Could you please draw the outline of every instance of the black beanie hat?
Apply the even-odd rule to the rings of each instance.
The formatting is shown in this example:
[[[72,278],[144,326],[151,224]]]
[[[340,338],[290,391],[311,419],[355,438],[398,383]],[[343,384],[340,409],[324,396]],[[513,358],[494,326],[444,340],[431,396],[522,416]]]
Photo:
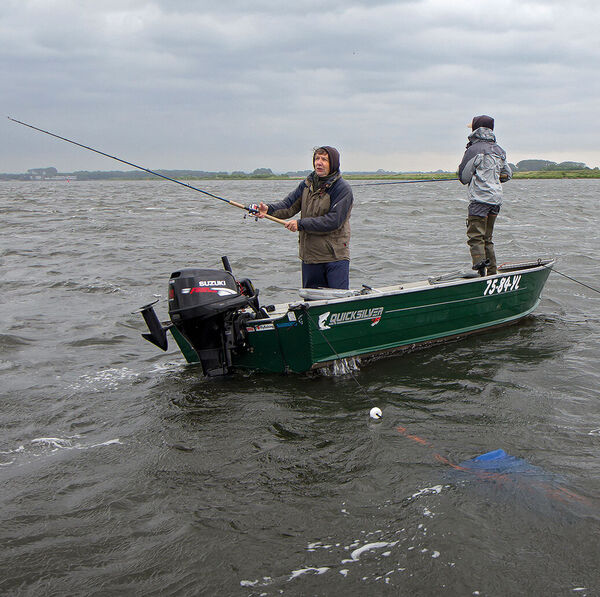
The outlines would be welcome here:
[[[340,155],[337,149],[333,147],[329,146],[321,146],[314,150],[313,157],[313,165],[314,167],[315,158],[316,154],[321,150],[325,151],[328,155],[329,158],[330,170],[329,174],[332,174],[338,171],[340,167]]]
[[[492,130],[494,129],[494,120],[492,117],[485,115],[481,115],[473,118],[471,127],[473,131],[478,128],[483,127],[488,128]]]

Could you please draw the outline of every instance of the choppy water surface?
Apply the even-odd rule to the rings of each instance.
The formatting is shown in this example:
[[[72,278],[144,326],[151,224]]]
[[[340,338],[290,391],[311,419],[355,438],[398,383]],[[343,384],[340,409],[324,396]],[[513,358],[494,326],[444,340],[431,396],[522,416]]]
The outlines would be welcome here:
[[[366,365],[352,376],[276,376],[255,374],[208,381],[173,348],[165,355],[140,338],[144,323],[134,309],[165,293],[170,271],[187,266],[221,267],[220,257],[227,254],[237,275],[251,278],[267,302],[295,300],[300,278],[296,237],[272,223],[243,219],[241,211],[176,185],[157,181],[130,183],[0,183],[2,233],[0,249],[0,401],[2,429],[0,440],[0,593],[10,595],[594,595],[600,594],[600,461],[599,361],[600,295],[558,274],[551,274],[536,314],[517,326]],[[465,236],[466,194],[457,182],[357,187],[353,219],[351,285],[375,285],[459,269],[469,264]],[[598,218],[600,182],[555,180],[509,182],[495,237],[499,262],[526,257],[556,256],[558,270],[597,289],[600,285]],[[543,470],[542,475],[465,476],[450,466],[499,447]],[[281,199],[295,182],[210,182],[197,183],[208,191],[242,202]],[[383,421],[371,424],[367,412],[375,404],[383,409]]]

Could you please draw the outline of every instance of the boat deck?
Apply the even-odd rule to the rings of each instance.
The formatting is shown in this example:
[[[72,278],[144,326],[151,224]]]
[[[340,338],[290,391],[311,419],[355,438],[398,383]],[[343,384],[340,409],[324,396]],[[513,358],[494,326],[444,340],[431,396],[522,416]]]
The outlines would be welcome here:
[[[430,287],[433,284],[428,280],[394,285],[376,288],[372,288],[368,291],[356,289],[346,296],[333,296],[329,298],[324,298],[314,299],[314,302],[319,302],[319,304],[342,301],[352,299],[371,297],[378,294],[385,294],[399,292],[403,290],[412,290],[420,288]],[[278,319],[287,313],[292,305],[296,305],[307,300],[300,296],[300,300],[296,302],[292,302],[280,303],[273,305],[274,309],[268,313],[269,319]]]

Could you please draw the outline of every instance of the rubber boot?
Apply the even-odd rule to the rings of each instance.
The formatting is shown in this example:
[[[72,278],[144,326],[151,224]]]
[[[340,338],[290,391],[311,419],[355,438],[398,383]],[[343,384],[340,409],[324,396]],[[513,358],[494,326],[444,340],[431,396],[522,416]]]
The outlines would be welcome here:
[[[486,274],[486,269],[488,265],[489,267],[489,260],[487,259],[483,259],[472,266],[472,269],[478,271],[479,275],[483,278]]]
[[[468,216],[467,221],[467,235],[468,239],[467,243],[469,246],[473,265],[475,265],[486,259],[485,252],[485,244],[486,218],[478,216]]]
[[[489,214],[486,219],[486,226],[484,238],[485,248],[485,257],[489,260],[489,264],[487,268],[487,275],[495,275],[497,272],[497,266],[494,245],[492,238],[495,221],[497,216],[494,214]]]

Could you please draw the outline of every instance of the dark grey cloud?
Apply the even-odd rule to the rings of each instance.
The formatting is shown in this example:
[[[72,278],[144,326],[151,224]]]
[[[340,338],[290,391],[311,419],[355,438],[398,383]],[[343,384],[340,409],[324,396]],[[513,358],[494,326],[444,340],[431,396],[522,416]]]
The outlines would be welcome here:
[[[284,170],[306,167],[312,146],[325,143],[340,146],[344,168],[454,169],[466,139],[466,123],[478,112],[496,116],[498,136],[513,161],[535,156],[555,160],[574,159],[600,166],[596,140],[599,131],[593,117],[600,90],[595,71],[600,57],[596,28],[600,7],[592,2],[506,1],[493,4],[432,1],[411,2],[305,1],[286,4],[270,0],[214,2],[175,0],[145,1],[5,0],[0,23],[0,75],[4,82],[0,96],[5,113],[149,167],[248,170],[263,166]],[[60,169],[119,168],[116,164],[6,122],[2,123],[3,146],[0,171],[20,171],[34,166],[54,165]]]

